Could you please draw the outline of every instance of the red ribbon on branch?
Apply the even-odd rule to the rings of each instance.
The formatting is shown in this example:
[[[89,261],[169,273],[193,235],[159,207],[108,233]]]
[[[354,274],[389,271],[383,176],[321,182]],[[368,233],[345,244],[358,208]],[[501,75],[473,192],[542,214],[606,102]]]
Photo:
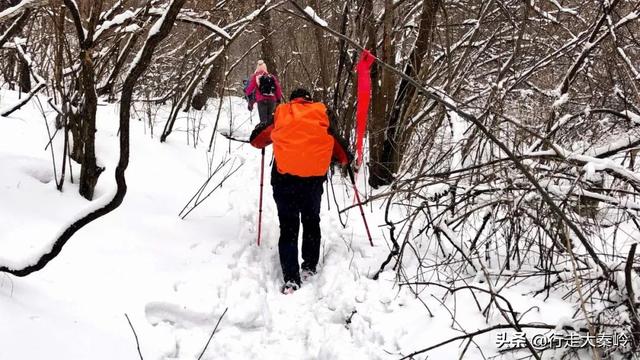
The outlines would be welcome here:
[[[370,69],[375,61],[375,58],[369,51],[365,50],[361,53],[360,60],[356,66],[357,78],[357,100],[356,123],[356,145],[357,159],[356,164],[358,168],[361,166],[363,155],[363,141],[366,128],[369,108],[371,97],[371,84]]]

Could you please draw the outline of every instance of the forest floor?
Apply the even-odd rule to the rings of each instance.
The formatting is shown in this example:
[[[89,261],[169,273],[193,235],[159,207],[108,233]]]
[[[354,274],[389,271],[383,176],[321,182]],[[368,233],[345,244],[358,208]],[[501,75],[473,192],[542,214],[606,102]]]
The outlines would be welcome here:
[[[128,192],[121,207],[80,230],[45,269],[22,279],[0,273],[0,359],[138,359],[134,335],[124,315],[128,315],[139,339],[144,359],[198,359],[220,317],[220,325],[201,359],[395,359],[462,333],[451,327],[461,325],[470,330],[486,327],[485,317],[473,306],[470,294],[442,299],[442,291],[422,292],[420,302],[406,288],[398,289],[392,268],[382,273],[378,281],[370,279],[388,254],[388,243],[383,234],[383,212],[378,203],[366,208],[376,247],[370,247],[357,209],[348,212],[346,229],[341,226],[330,185],[323,196],[321,223],[323,240],[319,273],[292,296],[278,292],[282,283],[277,251],[278,223],[269,183],[271,149],[267,151],[264,187],[263,244],[256,246],[260,164],[260,152],[247,144],[229,141],[217,134],[214,152],[206,151],[217,112],[211,104],[201,117],[180,118],[176,130],[164,144],[158,138],[167,113],[157,112],[153,138],[147,121],[132,120],[131,160],[127,173]],[[37,101],[33,101],[8,118],[0,118],[0,261],[22,262],[36,256],[72,218],[90,206],[78,193],[79,165],[73,164],[74,185],[67,170],[63,192],[57,192],[46,123],[54,133],[54,112],[46,107],[42,115]],[[96,189],[96,199],[110,196],[115,185],[113,173],[118,157],[117,105],[100,103],[96,150],[99,164],[106,167]],[[522,296],[526,287],[504,290],[518,310],[539,306],[528,314],[529,320],[553,323],[574,313],[572,306],[558,299]],[[249,114],[242,99],[230,97],[223,107],[219,128],[236,127],[235,136],[245,137],[257,121],[257,113]],[[214,168],[225,158],[229,162],[212,180],[205,195],[232,169],[240,168],[202,204],[183,220],[177,215],[206,179],[210,163]],[[464,356],[471,359],[495,356],[498,350],[495,333],[474,338],[484,354],[471,345]],[[353,191],[337,174],[332,179],[340,208],[353,204]],[[465,348],[458,341],[429,352],[429,359],[457,359]],[[63,135],[58,133],[53,142],[57,174],[61,169]],[[0,92],[0,109],[18,99],[16,92]],[[193,124],[203,124],[198,145],[194,147]],[[457,309],[456,321],[439,301]],[[364,189],[364,176],[360,176],[360,189]]]

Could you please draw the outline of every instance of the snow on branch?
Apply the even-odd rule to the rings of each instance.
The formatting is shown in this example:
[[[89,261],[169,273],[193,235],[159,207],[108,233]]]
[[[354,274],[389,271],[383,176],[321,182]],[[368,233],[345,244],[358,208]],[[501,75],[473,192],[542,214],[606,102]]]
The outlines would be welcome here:
[[[12,23],[9,27],[4,33],[0,35],[0,48],[9,40],[14,36],[23,28],[24,24],[30,15],[32,11],[28,8],[23,11],[21,16]]]
[[[623,209],[640,211],[640,204],[629,199],[629,197],[618,198],[586,190],[579,187],[574,187],[570,185],[560,185],[554,184],[549,181],[542,181],[541,183],[550,193],[563,198],[570,196],[579,197],[586,197],[602,201]]]
[[[315,22],[319,25],[323,27],[327,27],[328,23],[317,15],[316,13],[311,7],[307,6],[304,10],[305,13]]]
[[[187,22],[197,24],[205,27],[211,31],[230,41],[231,37],[225,30],[205,19],[200,19],[185,15],[179,15],[178,18],[179,21]]]
[[[214,33],[218,34],[219,36],[228,40],[232,38],[227,31],[216,25],[212,23],[206,19],[198,18],[196,13],[191,12],[184,12],[178,15],[177,20],[182,22],[189,23],[201,26],[205,28]],[[149,14],[153,16],[161,16],[164,10],[157,8],[153,8],[149,10]]]
[[[240,26],[230,35],[228,39],[230,43],[236,40],[239,36],[243,34],[246,27],[256,19],[257,17],[268,9],[271,2],[270,0],[267,0],[263,6],[257,9],[242,19],[226,26],[225,28],[228,29],[236,25]],[[220,55],[224,53],[225,47],[223,47],[216,51],[200,63],[204,66],[210,66]]]
[[[536,5],[534,0],[530,0],[530,5],[539,15],[553,23],[558,24],[558,20],[554,16],[547,12],[543,10],[539,7]]]
[[[640,72],[634,65],[630,59],[627,55],[623,48],[619,47],[616,48],[618,49],[616,49],[618,53],[625,62],[634,75],[635,76],[635,80],[640,80]]]
[[[27,9],[36,7],[46,2],[44,0],[24,0],[17,5],[8,8],[1,12],[0,13],[0,22],[4,19],[16,16],[22,11]]]
[[[640,145],[640,136],[631,136],[629,135],[616,141],[599,147],[591,150],[585,153],[585,155],[594,157],[599,158],[610,156],[620,152],[634,147]]]
[[[110,18],[112,14],[122,6],[123,0],[118,0],[110,9],[106,11],[101,13],[99,17],[99,20],[104,21],[109,18]]]
[[[0,116],[5,117],[9,116],[13,113],[18,110],[27,103],[41,90],[47,85],[39,82],[28,94],[17,103],[8,107],[0,109]]]
[[[567,161],[585,165],[590,164],[590,168],[594,171],[606,171],[619,178],[640,187],[640,175],[618,164],[612,160],[599,158],[590,155],[574,153],[563,148],[556,144],[554,144],[552,150],[546,150],[528,153],[523,156],[529,158],[542,157],[540,158],[558,156]]]
[[[564,7],[556,0],[551,0],[551,3],[557,7],[560,12],[563,12],[574,15],[579,15],[579,13],[575,10],[570,8]]]
[[[106,31],[110,29],[123,24],[136,17],[136,16],[143,10],[139,9],[135,12],[128,10],[115,16],[113,19],[104,21],[103,23],[99,25],[93,37],[94,42]]]
[[[232,28],[248,23],[253,22],[258,16],[264,12],[281,5],[286,1],[281,1],[271,6],[272,0],[266,0],[263,6],[255,10],[243,18],[227,25],[224,27],[227,31]]]

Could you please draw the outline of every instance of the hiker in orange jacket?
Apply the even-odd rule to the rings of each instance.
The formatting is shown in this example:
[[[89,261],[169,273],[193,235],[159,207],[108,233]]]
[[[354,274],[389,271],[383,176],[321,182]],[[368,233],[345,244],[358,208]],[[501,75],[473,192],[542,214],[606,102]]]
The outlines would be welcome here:
[[[323,103],[313,102],[308,91],[304,89],[297,89],[291,93],[290,102],[277,106],[273,120],[257,124],[250,137],[250,144],[257,148],[263,148],[273,142],[275,159],[271,173],[271,183],[273,190],[273,196],[277,206],[280,226],[279,253],[284,280],[282,293],[291,293],[299,288],[302,282],[315,274],[319,258],[321,234],[320,227],[320,209],[323,186],[330,163],[333,159],[343,165],[349,164],[353,158],[345,142],[333,129],[331,115]],[[300,221],[303,229],[302,242],[302,278],[298,262],[298,238]]]

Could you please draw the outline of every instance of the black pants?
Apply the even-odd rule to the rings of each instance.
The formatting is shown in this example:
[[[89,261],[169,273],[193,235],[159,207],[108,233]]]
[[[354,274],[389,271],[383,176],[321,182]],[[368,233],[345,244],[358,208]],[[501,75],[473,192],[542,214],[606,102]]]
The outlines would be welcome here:
[[[320,208],[323,189],[323,182],[315,180],[280,183],[273,185],[273,195],[277,206],[280,225],[279,253],[282,270],[285,282],[290,281],[300,283],[300,278],[298,260],[298,238],[300,223],[301,221],[303,229],[302,242],[302,269],[315,271],[319,259],[321,235],[320,226]]]
[[[258,112],[260,120],[261,123],[268,122],[272,121],[273,114],[275,110],[276,104],[276,102],[268,100],[264,100],[257,103],[258,107]]]

